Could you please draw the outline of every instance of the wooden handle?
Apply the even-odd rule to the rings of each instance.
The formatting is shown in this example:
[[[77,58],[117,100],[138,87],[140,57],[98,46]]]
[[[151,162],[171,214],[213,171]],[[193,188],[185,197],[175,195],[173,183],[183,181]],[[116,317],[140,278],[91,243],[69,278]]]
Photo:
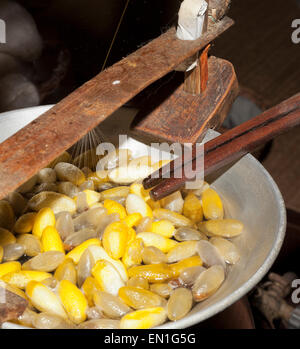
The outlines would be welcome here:
[[[206,90],[207,85],[208,81],[208,52],[211,46],[211,44],[210,44],[206,46],[206,47],[201,53],[197,63],[197,66],[191,71],[185,73],[184,87],[184,91],[193,95],[198,95]]]
[[[214,139],[208,142],[204,146],[204,153],[199,156],[204,156],[204,173],[207,175],[220,168],[233,162],[262,144],[295,126],[300,125],[300,93],[288,100],[250,120]],[[193,180],[195,177],[193,171],[196,165],[197,159],[194,152],[193,156],[192,166],[187,166],[181,178],[174,178],[173,173],[170,173],[170,178],[162,179],[162,178],[150,180],[150,178],[144,179],[144,186],[148,188],[153,182],[160,183],[149,193],[154,200],[158,200],[176,191],[182,187],[185,182]],[[166,176],[162,168],[159,174]],[[170,168],[176,169],[173,161]],[[184,158],[181,163],[184,164]]]

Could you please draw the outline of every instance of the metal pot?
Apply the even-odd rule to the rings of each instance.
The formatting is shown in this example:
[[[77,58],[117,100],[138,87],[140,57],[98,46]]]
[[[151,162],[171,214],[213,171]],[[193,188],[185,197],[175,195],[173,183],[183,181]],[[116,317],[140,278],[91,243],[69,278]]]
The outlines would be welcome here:
[[[234,240],[241,253],[241,259],[237,264],[231,267],[225,282],[215,294],[206,300],[196,305],[186,317],[176,322],[168,322],[158,328],[186,328],[207,319],[228,307],[250,291],[263,277],[268,271],[277,257],[284,238],[286,226],[286,214],[284,202],[278,187],[270,175],[258,161],[252,155],[247,155],[215,180],[212,185],[221,196],[224,202],[226,218],[238,218],[245,224],[245,232]],[[28,123],[50,108],[50,106],[30,108],[0,114],[0,126],[1,132],[0,143]],[[143,151],[147,149],[146,145],[129,138],[127,143],[122,146],[130,148],[139,155],[143,155]],[[210,129],[206,136],[205,141],[219,134]],[[16,324],[4,323],[2,328],[21,328]]]

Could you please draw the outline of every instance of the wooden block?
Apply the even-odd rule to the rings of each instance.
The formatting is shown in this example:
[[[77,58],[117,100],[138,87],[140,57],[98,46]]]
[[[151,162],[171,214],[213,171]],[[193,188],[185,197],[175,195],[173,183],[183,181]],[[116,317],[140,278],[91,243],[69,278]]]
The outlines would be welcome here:
[[[222,124],[230,109],[230,108],[238,93],[238,84],[233,65],[230,62],[211,56],[208,62],[208,84],[204,93],[195,96],[184,92],[182,84],[173,91],[168,91],[169,86],[167,84],[148,100],[145,107],[137,116],[131,128],[132,134],[137,138],[149,143],[157,141],[172,143],[174,142],[185,143],[194,143],[203,139],[205,132],[208,128],[214,128]]]

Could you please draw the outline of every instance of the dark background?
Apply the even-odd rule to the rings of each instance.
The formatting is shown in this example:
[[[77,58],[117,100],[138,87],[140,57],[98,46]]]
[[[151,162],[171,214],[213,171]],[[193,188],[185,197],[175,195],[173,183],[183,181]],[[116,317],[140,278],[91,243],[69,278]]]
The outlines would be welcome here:
[[[269,107],[294,94],[300,89],[300,45],[293,44],[291,40],[292,29],[291,24],[293,19],[300,18],[300,5],[298,0],[233,0],[228,14],[235,20],[236,25],[216,40],[212,53],[229,60],[234,64],[240,83],[253,91],[265,106]],[[33,16],[45,43],[58,41],[71,51],[71,61],[70,74],[64,83],[67,90],[76,87],[98,73],[101,68],[127,0],[20,0],[19,3],[26,7]],[[130,0],[129,4],[110,56],[107,63],[108,66],[124,57],[146,42],[159,35],[176,22],[177,14],[181,0]]]
[[[59,42],[71,52],[71,65],[68,76],[64,83],[65,88],[69,91],[85,82],[97,74],[101,69],[121,16],[126,4],[126,0],[48,0],[25,0],[19,1],[33,16],[45,43]],[[176,22],[177,14],[181,1],[177,0],[130,0],[127,10],[124,17],[106,66],[111,65],[150,40],[158,36],[165,30]],[[46,102],[53,102],[61,96],[50,97]],[[61,90],[62,96],[65,91]]]

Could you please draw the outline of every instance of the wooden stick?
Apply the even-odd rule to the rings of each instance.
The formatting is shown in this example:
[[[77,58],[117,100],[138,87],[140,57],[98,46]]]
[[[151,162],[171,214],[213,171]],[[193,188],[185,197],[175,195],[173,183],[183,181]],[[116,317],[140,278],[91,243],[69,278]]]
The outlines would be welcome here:
[[[251,135],[245,135],[226,144],[209,153],[209,154],[204,157],[204,172],[206,176],[217,170],[240,159],[241,157],[254,150],[260,145],[300,124],[300,110],[286,115],[284,120],[278,120],[271,125],[265,126],[254,131],[253,131]],[[185,173],[183,172],[182,178],[172,178],[166,179],[150,191],[150,195],[153,200],[159,200],[169,195],[182,188],[186,182],[191,181],[195,179],[195,175],[189,172]],[[196,160],[193,160],[192,167],[194,169],[196,165]]]
[[[207,31],[208,27],[208,16],[210,4],[210,0],[205,0],[207,3],[207,10],[205,14],[205,17],[202,30],[202,34],[203,34]]]
[[[206,47],[203,51],[200,56],[200,75],[201,79],[200,86],[200,92],[202,93],[206,90],[208,81],[208,52],[211,46],[211,44],[210,44],[206,46]]]
[[[185,73],[184,84],[184,91],[193,95],[198,95],[201,93],[203,93],[206,88],[208,79],[208,63],[207,65],[208,57],[208,52],[210,45],[208,45],[202,52],[197,60],[197,64],[194,69]],[[207,32],[208,26],[208,14],[209,0],[206,0],[208,6],[205,15],[202,31],[202,35]]]
[[[258,123],[262,124],[269,121],[275,119],[279,115],[283,116],[296,110],[300,107],[300,93],[295,95],[275,106],[265,111],[261,114],[251,119],[228,131],[220,136],[215,138],[211,140],[205,144],[205,150],[208,152],[212,151],[224,144],[228,142],[232,139],[246,132],[253,127]],[[172,161],[171,163],[161,168],[143,181],[144,188],[147,189],[151,188],[157,185],[164,180],[162,178],[169,178],[174,170],[181,165]],[[197,156],[196,151],[196,146],[194,145],[192,149],[192,160]],[[184,156],[182,159],[182,164],[185,163]]]
[[[197,58],[197,63],[196,67],[192,70],[185,73],[184,81],[184,85],[183,89],[185,92],[195,96],[195,95],[199,95],[201,92],[201,75],[200,62],[200,58]]]
[[[300,106],[292,108],[287,112],[283,112],[279,107],[276,114],[269,114],[268,118],[262,118],[263,114],[258,116],[243,124],[243,127],[238,126],[239,130],[233,129],[234,133],[230,131],[216,138],[217,141],[212,140],[204,145],[204,153],[199,156],[204,157],[204,174],[207,175],[237,160],[249,152],[254,150],[260,145],[266,142],[284,132],[300,124]],[[182,174],[181,178],[177,178],[171,177],[164,180],[153,189],[151,190],[150,195],[154,200],[158,200],[180,189],[188,181],[192,181],[195,177],[194,170],[197,162],[197,158],[192,159],[192,166],[188,166]],[[296,99],[300,100],[300,94]],[[228,133],[231,135],[228,139]],[[246,123],[247,129],[244,128]],[[291,101],[293,105],[294,100]]]
[[[206,90],[207,85],[208,81],[208,51],[211,45],[210,44],[206,46],[206,47],[201,53],[199,59],[198,57],[197,65],[192,71],[186,72],[185,73],[184,88],[183,88],[185,92],[194,95],[198,95]]]

